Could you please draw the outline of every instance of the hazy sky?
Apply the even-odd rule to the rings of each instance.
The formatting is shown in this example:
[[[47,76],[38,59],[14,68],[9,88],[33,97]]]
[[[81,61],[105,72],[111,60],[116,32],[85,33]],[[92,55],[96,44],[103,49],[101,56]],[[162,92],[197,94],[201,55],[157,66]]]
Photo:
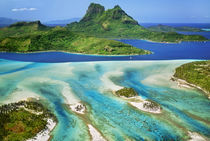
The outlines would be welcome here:
[[[24,20],[38,20],[45,21],[63,19],[67,19],[81,17],[84,15],[90,3],[93,2],[98,3],[104,5],[106,9],[112,8],[117,4],[121,6],[126,12],[137,20],[141,23],[143,22],[170,23],[168,22],[184,23],[188,22],[195,23],[210,23],[210,0],[0,0],[0,17],[5,17]]]

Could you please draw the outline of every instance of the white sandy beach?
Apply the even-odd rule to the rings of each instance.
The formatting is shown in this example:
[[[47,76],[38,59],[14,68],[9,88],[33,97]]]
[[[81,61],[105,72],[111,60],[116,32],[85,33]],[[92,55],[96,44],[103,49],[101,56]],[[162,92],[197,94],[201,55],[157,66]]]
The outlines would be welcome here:
[[[145,102],[129,102],[130,104],[139,109],[143,111],[152,113],[159,114],[161,113],[161,109],[159,108],[156,110],[152,109],[148,109],[144,108],[143,104],[144,106],[144,103],[147,103],[147,101],[143,101]]]
[[[84,105],[81,103],[75,103],[77,104],[72,104],[70,105],[70,109],[74,112],[81,114],[85,114],[85,109],[86,111],[85,105]]]
[[[50,132],[55,128],[56,124],[57,123],[52,120],[52,119],[47,119],[47,125],[46,129],[37,134],[34,138],[26,140],[29,141],[48,141],[50,137]]]
[[[186,88],[191,89],[195,88],[201,91],[202,91],[206,94],[207,94],[209,100],[210,98],[210,93],[204,90],[200,87],[193,84],[189,83],[186,81],[185,80],[173,77],[171,78],[177,83],[178,87],[182,88]]]
[[[133,106],[137,108],[142,111],[148,112],[156,114],[160,114],[161,112],[161,108],[159,107],[155,109],[147,108],[144,107],[145,102],[146,104],[150,104],[150,101],[145,100],[139,96],[134,97],[128,98],[126,99],[135,100],[133,101],[128,102]]]
[[[195,132],[192,132],[188,131],[188,133],[191,139],[187,141],[206,141],[201,135]]]
[[[101,135],[92,125],[88,124],[89,131],[91,135],[92,139],[92,141],[106,141]]]

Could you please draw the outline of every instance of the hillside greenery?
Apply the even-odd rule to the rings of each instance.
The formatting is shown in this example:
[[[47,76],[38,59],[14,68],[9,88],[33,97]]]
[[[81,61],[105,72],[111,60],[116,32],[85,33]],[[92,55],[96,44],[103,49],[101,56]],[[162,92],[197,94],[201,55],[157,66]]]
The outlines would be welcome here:
[[[160,24],[159,25],[153,26],[148,27],[147,29],[151,31],[164,32],[174,32],[181,31],[196,32],[204,32],[204,31],[198,28],[184,26],[180,27],[174,27]]]
[[[55,120],[56,122],[56,119],[54,115],[41,104],[39,102],[31,101],[30,102],[26,101],[20,101],[20,102],[3,105],[0,106],[0,140],[3,141],[22,141],[27,139],[32,138],[38,133],[44,129],[46,128],[47,123],[46,118],[51,118]],[[36,114],[32,112],[42,112],[42,114]]]
[[[0,51],[13,52],[23,52],[46,51],[64,51],[72,53],[92,54],[105,55],[138,55],[149,54],[152,52],[141,49],[136,48],[132,46],[118,41],[101,38],[98,38],[81,34],[74,33],[63,27],[59,27],[51,28],[43,25],[38,21],[34,22],[23,22],[17,23],[5,28],[0,29]]]
[[[193,84],[200,87],[205,91],[208,93],[210,93],[210,60],[206,61],[198,61],[190,63],[185,64],[177,68],[176,69],[174,76],[177,78],[185,80],[189,83]]]
[[[96,37],[116,38],[137,39],[141,39],[154,41],[159,42],[170,42],[191,41],[203,41],[208,40],[204,37],[199,35],[187,35],[179,34],[175,32],[171,32],[167,33],[163,32],[157,32],[151,31],[138,24],[138,22],[136,21],[130,16],[123,11],[119,6],[115,6],[113,9],[109,9],[105,11],[105,9],[102,5],[92,3],[89,7],[86,14],[85,15],[81,20],[80,22],[75,22],[68,25],[67,26],[71,31],[83,33],[87,35],[98,36]]]
[[[122,89],[121,89],[115,92],[116,95],[119,96],[124,96],[128,98],[131,97],[137,96],[139,94],[132,88],[124,88]]]

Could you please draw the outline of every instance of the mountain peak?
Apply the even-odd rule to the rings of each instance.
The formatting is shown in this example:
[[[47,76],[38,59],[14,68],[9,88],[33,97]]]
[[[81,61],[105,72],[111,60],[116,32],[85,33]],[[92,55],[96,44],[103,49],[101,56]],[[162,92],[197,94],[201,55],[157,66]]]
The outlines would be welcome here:
[[[117,5],[112,9],[110,10],[111,14],[111,18],[114,20],[120,20],[125,24],[131,24],[136,25],[139,23],[136,21],[130,16],[118,5]]]
[[[81,21],[86,22],[84,21],[88,21],[94,18],[98,15],[101,15],[105,10],[104,6],[100,5],[101,4],[91,3],[90,6],[89,6],[87,11],[85,15]]]
[[[119,5],[117,5],[112,9],[110,9],[106,11],[105,10],[104,6],[95,3],[91,3],[85,15],[81,21],[79,21],[83,23],[91,21],[103,23],[111,20],[112,21],[118,21],[125,24],[131,24],[136,25],[139,23],[136,21],[123,10],[122,9]]]
[[[122,8],[118,5],[114,5],[116,6],[112,9],[121,9],[122,11]]]

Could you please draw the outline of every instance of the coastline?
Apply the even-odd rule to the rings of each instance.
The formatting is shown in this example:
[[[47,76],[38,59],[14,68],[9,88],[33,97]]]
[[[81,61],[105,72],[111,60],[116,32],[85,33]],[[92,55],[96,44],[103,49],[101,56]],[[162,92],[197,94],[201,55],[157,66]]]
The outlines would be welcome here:
[[[47,118],[47,124],[46,129],[45,129],[41,131],[34,137],[30,139],[26,140],[27,141],[47,141],[51,138],[50,133],[53,131],[57,124],[56,122],[49,118],[48,120]]]
[[[184,42],[206,42],[210,41],[208,40],[202,41],[204,40],[200,41],[185,41],[171,42],[161,42],[155,41],[144,39],[135,39],[131,38],[133,39],[125,38],[114,38],[117,40],[141,40],[147,42],[155,43],[168,44],[178,44]],[[107,38],[110,39],[112,38]]]
[[[199,133],[193,132],[188,131],[188,136],[189,134],[190,138],[188,141],[206,141],[204,137],[202,137]]]
[[[177,83],[178,85],[178,86],[186,88],[195,88],[201,91],[207,95],[208,99],[210,99],[210,93],[205,90],[202,88],[194,84],[192,84],[188,82],[185,80],[172,76],[171,79],[173,81]]]
[[[152,103],[149,101],[144,99],[140,96],[136,96],[128,98],[124,97],[120,97],[129,101],[128,103],[132,106],[142,111],[151,113],[156,114],[161,114],[162,112],[162,110],[160,106],[159,106],[155,108],[147,108],[143,105],[148,104],[150,105]]]
[[[124,57],[133,56],[144,55],[148,55],[153,54],[155,53],[148,50],[144,50],[149,52],[150,53],[146,54],[135,54],[121,55],[109,55],[95,54],[87,54],[81,53],[71,52],[60,50],[47,50],[45,51],[40,51],[26,52],[14,52],[0,51],[0,53],[9,53],[24,54],[31,54],[35,53],[33,54],[38,53],[43,53],[54,52],[58,52],[72,54],[79,55],[94,56],[103,56],[101,57],[105,56],[107,56],[116,57],[114,56],[119,57]],[[145,49],[141,49],[143,50]]]

